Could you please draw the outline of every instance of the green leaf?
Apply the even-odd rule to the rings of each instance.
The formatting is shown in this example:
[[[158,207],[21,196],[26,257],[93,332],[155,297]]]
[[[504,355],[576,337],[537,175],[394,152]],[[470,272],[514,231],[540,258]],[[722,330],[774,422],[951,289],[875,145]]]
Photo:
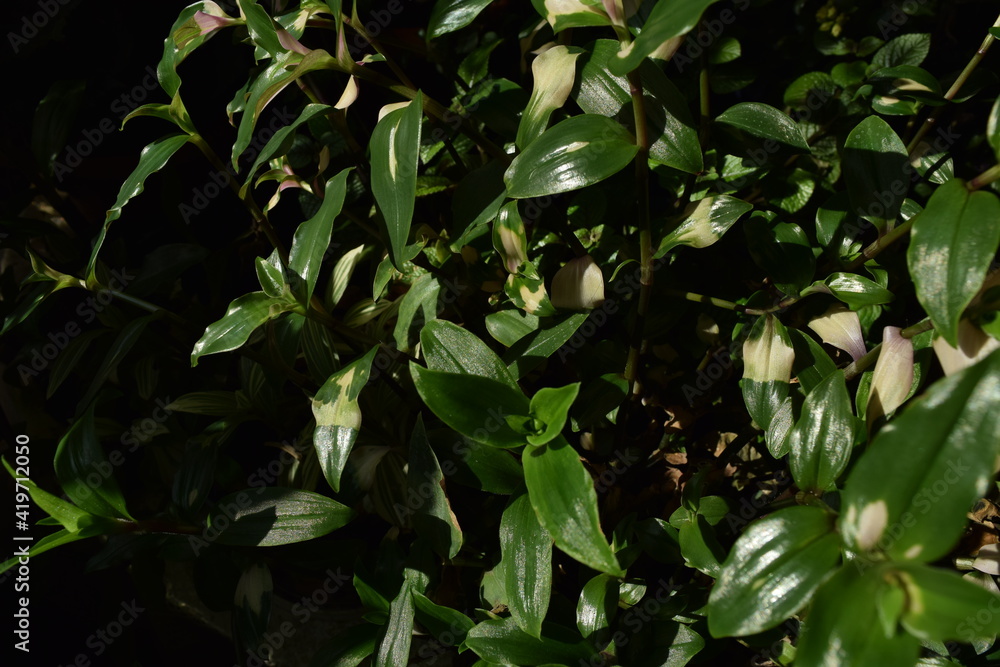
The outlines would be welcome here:
[[[815,260],[808,237],[802,228],[794,223],[778,222],[771,212],[756,212],[744,223],[743,228],[748,240],[748,248],[755,263],[769,275],[778,289],[789,295],[798,294],[812,279],[815,272]]]
[[[157,77],[163,90],[172,98],[177,94],[181,81],[176,69],[193,51],[214,35],[214,31],[203,35],[193,16],[200,11],[215,16],[228,17],[215,2],[196,2],[184,8],[172,26],[164,43],[163,55],[157,66]]]
[[[530,415],[544,424],[542,432],[527,435],[528,442],[532,445],[542,445],[552,440],[561,433],[567,419],[569,411],[579,392],[581,383],[577,382],[563,387],[555,388],[541,388],[532,397],[530,403]]]
[[[533,142],[511,164],[504,176],[508,196],[516,199],[536,197],[575,190],[597,183],[615,174],[630,163],[638,150],[630,133],[615,121],[601,116],[587,114],[567,119],[552,127]]]
[[[846,544],[861,554],[877,548],[897,560],[934,561],[948,553],[964,530],[966,513],[971,505],[986,492],[1000,441],[1000,411],[995,410],[1000,397],[1000,352],[995,352],[979,363],[937,382],[918,400],[881,430],[863,456],[854,467],[844,487],[840,529]]]
[[[796,667],[821,667],[825,665],[876,665],[888,667],[913,667],[917,662],[920,651],[920,641],[911,635],[897,631],[891,634],[886,633],[880,619],[880,603],[892,588],[886,581],[885,568],[872,568],[865,570],[848,565],[842,568],[822,585],[817,592],[802,633],[795,659]]]
[[[513,619],[522,630],[533,637],[541,639],[542,624],[547,611],[551,594],[552,572],[552,539],[540,523],[526,492],[522,491],[512,497],[502,515],[499,535],[503,565],[504,587],[507,592],[507,604]]]
[[[908,154],[902,141],[885,121],[876,116],[871,116],[855,126],[845,141],[842,170],[844,174],[852,208],[858,216],[874,224],[881,234],[892,229],[900,215],[901,207],[910,183]]]
[[[7,471],[15,482],[26,489],[33,502],[50,516],[55,519],[70,533],[77,533],[94,520],[98,518],[89,512],[40,488],[27,477],[21,475],[12,468],[5,458],[0,457]]]
[[[987,272],[1000,244],[1000,226],[990,223],[1000,218],[1000,205],[995,194],[984,191],[969,192],[961,179],[953,179],[936,189],[923,212],[914,219],[907,256],[909,269],[915,285],[918,299],[939,332],[953,347],[957,347],[959,321],[963,312],[981,288]]]
[[[429,443],[421,414],[418,416],[410,441],[407,478],[410,491],[409,497],[417,497],[422,501],[415,509],[413,524],[418,535],[424,537],[433,550],[443,558],[450,559],[454,558],[462,547],[463,535],[444,489],[445,479],[437,459]]]
[[[362,419],[362,412],[358,404],[358,397],[362,388],[367,384],[370,375],[371,365],[378,348],[374,347],[366,354],[327,378],[312,400],[312,410],[316,425],[313,435],[313,443],[325,478],[335,492],[340,490],[340,479],[348,457],[358,436]]]
[[[364,253],[366,246],[360,245],[346,252],[338,260],[331,274],[326,297],[326,305],[331,310],[338,305],[346,290],[353,274]]]
[[[564,3],[559,0],[531,0],[538,13],[552,26],[553,33],[558,33],[563,30],[576,27],[601,26],[611,25],[611,21],[599,2],[584,0],[577,2]]]
[[[520,379],[548,358],[561,350],[588,318],[588,313],[575,313],[560,321],[544,320],[543,326],[532,333],[522,337],[515,342],[504,356],[503,360],[513,375]],[[560,359],[566,358],[560,352]]]
[[[424,274],[414,281],[398,303],[397,319],[393,334],[397,349],[409,353],[414,352],[421,333],[428,322],[433,322],[437,316],[437,307],[441,286],[437,278],[429,274]]]
[[[287,51],[280,44],[274,23],[267,11],[253,0],[236,0],[241,11],[246,18],[246,24],[252,43],[273,57]]]
[[[638,69],[642,82],[649,145],[649,159],[689,173],[700,173],[704,167],[697,126],[688,107],[688,100],[659,68],[651,62],[645,60]],[[608,70],[608,64],[618,54],[619,44],[616,40],[603,39],[593,42],[580,60],[582,64],[572,95],[580,107],[588,114],[598,114],[613,118],[634,133],[634,118],[629,80],[624,76],[614,76]]]
[[[765,150],[769,153],[779,150],[795,153],[809,153],[810,149],[798,125],[789,117],[777,109],[765,104],[753,102],[744,102],[732,106],[716,118],[716,122],[733,128],[757,142],[761,142]]]
[[[320,69],[339,69],[337,62],[324,49],[314,49],[304,56],[294,52],[281,52],[269,66],[254,79],[247,92],[237,133],[237,137],[232,150],[231,160],[234,167],[238,167],[238,160],[250,145],[254,129],[265,107],[286,87],[306,74]]]
[[[275,299],[262,292],[253,292],[239,297],[230,304],[223,318],[209,325],[202,336],[193,347],[191,358],[192,366],[196,366],[199,358],[206,355],[234,350],[242,346],[257,328],[266,322],[293,308],[293,304],[282,299]]]
[[[163,168],[169,160],[190,138],[188,134],[173,134],[156,140],[145,147],[140,154],[139,163],[122,185],[114,205],[107,211],[104,224],[94,244],[87,267],[86,278],[88,287],[95,286],[95,272],[98,255],[111,223],[120,217],[124,206],[133,198],[143,191],[145,180],[152,174]]]
[[[230,494],[221,499],[208,519],[208,526],[202,535],[203,539],[215,538],[220,544],[267,547],[301,542],[320,537],[346,525],[355,516],[352,509],[325,496],[312,492],[279,487],[257,487]]]
[[[823,101],[832,97],[836,91],[837,85],[831,76],[823,72],[809,72],[798,77],[785,89],[783,103],[787,106],[799,108],[805,108],[815,100]]]
[[[872,64],[881,67],[893,67],[905,65],[914,66],[919,66],[929,53],[931,37],[926,33],[910,33],[902,35],[891,40],[881,47],[872,58]]]
[[[559,626],[544,624],[541,638],[533,637],[519,628],[513,618],[498,618],[481,622],[468,632],[465,646],[490,663],[501,665],[520,665],[528,667],[540,665],[569,665],[588,664],[595,651],[574,632]]]
[[[289,255],[289,269],[300,279],[295,290],[301,304],[308,304],[316,285],[324,256],[330,243],[334,219],[340,214],[346,194],[346,180],[351,168],[346,168],[326,182],[324,199],[315,215],[300,225],[296,230]]]
[[[266,260],[258,256],[255,261],[255,270],[262,289],[269,297],[276,298],[282,296],[285,292],[286,283],[283,271],[276,251]]]
[[[678,536],[681,553],[686,564],[714,578],[719,576],[721,568],[721,562],[725,555],[725,551],[718,541],[712,528],[704,516],[698,514],[681,525],[678,532]]]
[[[577,607],[577,626],[582,635],[593,644],[602,646],[603,640],[608,639],[610,624],[614,619],[618,608],[620,583],[617,579],[606,574],[599,574],[586,583],[581,592]]]
[[[561,435],[560,436],[547,444],[539,447],[528,447],[525,451],[522,460],[530,500],[541,524],[550,534],[559,548],[578,561],[595,569],[616,576],[623,576],[623,572],[601,529],[593,481],[581,462],[577,453]]]
[[[420,150],[423,96],[418,92],[416,98],[404,108],[395,110],[387,114],[378,122],[370,140],[371,178],[371,189],[388,230],[389,250],[393,264],[398,271],[403,269],[404,255],[413,215]]]
[[[460,374],[473,375],[497,381],[520,393],[520,388],[504,362],[482,341],[474,334],[451,322],[444,320],[434,320],[426,324],[421,331],[420,337],[423,354],[428,366],[432,370]]]
[[[960,640],[969,642],[975,639],[994,636],[1000,632],[1000,614],[991,611],[1000,606],[1000,597],[980,586],[964,579],[958,573],[915,563],[899,563],[893,568],[905,592],[906,606],[900,619],[903,626],[912,634],[925,641],[937,641]],[[982,610],[991,610],[990,614],[983,620]]]
[[[680,224],[664,237],[653,258],[660,258],[675,247],[681,245],[697,248],[707,247],[715,243],[743,215],[753,209],[752,204],[728,195],[710,195],[696,202],[692,202],[684,211]]]
[[[744,374],[740,384],[747,409],[756,424],[762,429],[766,429],[780,409],[789,391],[794,351],[790,338],[784,326],[772,315],[768,314],[758,318],[743,346]]]
[[[448,33],[456,31],[471,24],[480,13],[490,4],[491,0],[436,0],[432,10],[427,29],[427,39],[434,39]]]
[[[792,429],[788,437],[790,471],[799,488],[806,491],[825,491],[833,488],[837,479],[846,468],[853,446],[855,420],[843,373],[835,372],[829,375],[810,391],[802,408],[801,416]]]
[[[428,630],[435,640],[445,645],[458,646],[464,642],[468,631],[475,627],[475,622],[467,616],[456,610],[449,607],[438,605],[416,590],[411,590],[416,612],[416,620]]]
[[[79,419],[74,423],[60,440],[55,455],[53,465],[60,486],[73,503],[88,513],[104,517],[132,519],[127,510],[125,500],[114,476],[115,466],[110,463],[98,440],[94,415],[96,404],[91,404]]]
[[[622,75],[635,70],[643,60],[669,40],[689,32],[696,26],[706,8],[717,0],[688,0],[684,2],[659,2],[655,4],[644,24],[639,36],[633,42],[623,49],[609,65],[609,69],[613,74]]]
[[[803,295],[814,292],[828,292],[854,310],[859,310],[864,307],[888,303],[894,299],[894,294],[868,278],[854,274],[839,272],[834,272],[822,282],[818,281],[803,291]]]
[[[437,417],[450,427],[472,440],[497,447],[512,448],[523,446],[526,442],[523,435],[513,430],[506,422],[506,416],[527,415],[529,406],[528,400],[521,392],[502,382],[474,375],[442,372],[424,368],[411,362],[410,369],[414,384],[423,401]]]
[[[784,509],[752,523],[736,541],[711,592],[707,614],[710,631],[714,637],[751,635],[775,627],[807,604],[815,591],[840,559],[840,546],[831,515],[816,507],[798,506]]]
[[[34,542],[28,550],[28,558],[32,558],[56,547],[90,537],[95,536],[101,533],[87,534],[83,534],[79,532],[71,532],[65,529],[61,529],[45,536],[36,542]],[[24,557],[20,554],[0,563],[0,575],[20,564],[20,558]]]
[[[257,172],[260,167],[279,154],[289,138],[297,128],[319,114],[327,112],[331,107],[324,104],[308,104],[291,124],[284,126],[277,130],[260,152],[249,170],[243,185],[240,190],[240,196],[245,197]]]
[[[380,643],[376,657],[373,663],[376,667],[407,667],[410,663],[409,658],[415,612],[414,604],[411,592],[411,582],[405,578],[398,594],[390,606],[389,617],[385,629],[385,633]]]
[[[311,658],[308,667],[357,667],[375,651],[381,628],[373,625],[362,624],[353,626],[323,644]]]
[[[999,96],[992,108],[988,119],[986,131],[986,137],[993,150],[995,158],[1000,162],[1000,98]]]

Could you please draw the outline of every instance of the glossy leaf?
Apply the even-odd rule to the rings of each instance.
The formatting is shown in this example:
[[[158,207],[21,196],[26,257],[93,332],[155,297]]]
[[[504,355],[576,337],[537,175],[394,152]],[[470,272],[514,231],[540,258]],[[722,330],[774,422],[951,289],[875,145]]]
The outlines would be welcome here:
[[[808,237],[802,228],[793,223],[782,222],[770,213],[756,212],[742,225],[747,238],[749,251],[755,263],[768,274],[781,291],[790,295],[798,294],[812,280],[815,270],[815,261]]]
[[[339,491],[342,472],[359,433],[363,414],[358,404],[358,397],[362,388],[367,384],[373,360],[378,348],[372,348],[367,354],[327,378],[312,400],[312,410],[316,425],[313,435],[313,442],[324,476],[334,491]]]
[[[372,133],[370,144],[371,154],[371,189],[388,231],[388,246],[393,265],[402,271],[404,250],[408,240],[414,207],[420,150],[423,103],[422,95],[418,92],[416,98],[405,107],[391,112],[381,119]]]
[[[886,582],[884,568],[875,567],[863,570],[853,566],[845,566],[831,577],[817,592],[802,634],[796,655],[795,665],[802,667],[821,667],[827,665],[878,665],[888,667],[913,667],[917,662],[920,651],[919,639],[897,629],[887,635],[880,618],[880,603],[893,588]]]
[[[94,286],[96,265],[98,255],[111,223],[120,217],[124,206],[143,191],[146,178],[163,168],[169,160],[190,138],[187,134],[173,134],[156,140],[145,147],[140,154],[139,163],[122,185],[114,204],[107,212],[103,226],[93,246],[87,268],[87,279],[88,287]]]
[[[704,167],[701,145],[698,136],[698,129],[689,109],[687,99],[661,70],[651,62],[644,61],[640,66],[638,72],[642,82],[649,145],[649,159],[689,173],[699,173]],[[631,130],[635,130],[629,81],[626,77],[611,74],[608,69],[609,62],[618,55],[619,42],[608,39],[598,39],[589,48],[590,52],[580,58],[580,69],[572,95],[580,107],[588,114],[598,114],[615,119]]]
[[[1,460],[8,473],[15,482],[25,488],[34,503],[71,533],[77,533],[95,518],[91,513],[69,502],[42,489],[29,479],[17,473],[3,457]]]
[[[88,513],[104,517],[132,519],[127,510],[125,501],[114,474],[116,467],[110,463],[98,440],[94,414],[96,404],[91,404],[60,440],[56,450],[53,466],[61,488],[75,505]]]
[[[1000,218],[1000,203],[994,193],[982,191],[969,192],[961,179],[953,179],[936,189],[923,212],[914,219],[907,256],[908,264],[916,289],[918,298],[937,329],[952,346],[957,346],[959,318],[978,292],[1000,244],[1000,226],[988,222]]]
[[[532,63],[533,89],[527,105],[522,113],[515,144],[522,150],[545,131],[551,114],[565,103],[574,85],[575,73],[575,63],[582,50],[578,48],[571,50],[566,46],[558,45],[547,50],[536,58]]]
[[[468,632],[465,646],[490,663],[501,665],[515,664],[528,667],[542,665],[577,665],[581,660],[585,665],[596,652],[573,632],[561,627],[546,625],[543,629],[541,638],[532,637],[517,626],[513,618],[485,620]]]
[[[639,35],[631,44],[621,50],[617,58],[611,61],[609,68],[613,74],[621,75],[630,72],[638,67],[643,60],[670,39],[680,36],[694,29],[706,8],[717,0],[689,0],[685,2],[660,2],[655,5],[647,18]]]
[[[897,565],[894,572],[906,594],[906,606],[901,616],[901,624],[915,636],[925,641],[971,640],[979,638],[990,637],[1000,633],[1000,615],[995,613],[981,614],[983,610],[994,610],[1000,603],[1000,597],[978,585],[962,578],[958,573],[915,563],[902,563]]]
[[[844,487],[840,528],[846,544],[861,554],[877,548],[898,560],[934,561],[948,553],[963,532],[967,509],[985,493],[1000,441],[1000,413],[994,408],[1000,397],[1000,352],[995,352],[982,362],[932,385],[921,398],[881,430],[854,468]]]
[[[704,573],[713,578],[720,575],[721,563],[725,556],[725,551],[718,541],[712,528],[705,517],[696,513],[693,517],[681,524],[678,533],[679,544],[682,556],[687,565]]]
[[[541,431],[527,436],[528,442],[533,445],[542,445],[552,440],[561,433],[566,421],[570,408],[577,397],[580,387],[580,383],[574,383],[563,387],[555,388],[547,387],[539,389],[530,400],[530,415],[544,425]]]
[[[490,4],[491,0],[437,0],[432,10],[427,29],[427,39],[434,39],[448,33],[456,31],[467,26]]]
[[[807,604],[815,591],[840,559],[840,546],[831,515],[816,507],[798,506],[781,510],[752,523],[736,541],[711,592],[708,610],[709,627],[714,637],[750,635],[775,627]]]
[[[375,651],[381,628],[373,625],[362,624],[351,627],[320,646],[309,662],[307,667],[357,667]]]
[[[411,594],[411,585],[409,580],[405,580],[397,596],[390,605],[389,618],[373,664],[377,667],[405,667],[411,663],[409,658],[415,612],[414,604]]]
[[[195,19],[195,14],[199,12],[218,17],[229,17],[214,1],[195,2],[183,9],[171,28],[164,42],[163,54],[157,66],[157,77],[163,90],[172,98],[176,95],[181,84],[180,78],[176,71],[178,66],[196,49],[211,37],[215,31],[203,34]]]
[[[529,635],[540,639],[543,622],[550,602],[552,577],[552,539],[540,523],[525,491],[512,497],[501,518],[499,536],[503,563],[504,585],[507,595],[507,604],[512,617],[520,628]]]
[[[475,622],[467,616],[452,608],[436,604],[420,592],[413,590],[411,594],[414,602],[416,614],[416,620],[427,629],[436,640],[446,645],[458,646],[464,642],[467,632],[475,626]]]
[[[808,393],[800,417],[789,434],[789,465],[793,478],[800,489],[808,491],[825,491],[833,488],[837,479],[846,468],[853,447],[855,420],[843,373],[836,372],[829,375]]]
[[[681,245],[697,248],[707,247],[719,240],[726,231],[734,225],[739,218],[753,208],[752,204],[728,195],[711,195],[689,205],[683,213],[681,222],[663,238],[656,253],[655,258],[661,257],[674,248]]]
[[[908,154],[902,141],[885,121],[876,116],[871,116],[858,124],[850,133],[845,141],[842,167],[853,211],[860,217],[872,223],[881,234],[892,229],[899,218],[901,207],[910,183]]]
[[[759,317],[743,346],[744,374],[740,384],[747,409],[753,419],[761,428],[766,429],[788,394],[794,353],[794,349],[785,327],[771,314]]]
[[[600,26],[610,25],[611,21],[600,3],[586,0],[532,0],[532,3],[541,16],[551,25],[554,33],[567,29],[577,27]]]
[[[346,180],[351,168],[343,170],[327,181],[324,189],[325,195],[318,211],[308,220],[299,225],[295,233],[289,255],[289,270],[299,278],[296,290],[300,303],[306,304],[312,296],[319,274],[324,256],[330,243],[334,219],[340,214],[346,194]]]
[[[473,375],[497,381],[520,393],[520,388],[504,362],[484,343],[474,334],[465,329],[445,320],[435,320],[423,326],[420,336],[423,354],[429,369],[450,373]]]
[[[615,578],[605,574],[599,574],[586,583],[582,588],[577,606],[577,626],[582,635],[596,645],[601,645],[604,638],[609,634],[610,623],[614,621],[618,607],[620,582]]]
[[[220,500],[211,514],[202,538],[214,538],[221,544],[264,547],[296,543],[320,537],[346,525],[355,516],[352,509],[325,496],[312,492],[279,487],[258,487],[229,494]]]
[[[573,314],[563,320],[555,322],[546,320],[541,328],[517,340],[504,355],[503,360],[513,375],[520,379],[550,356],[559,352],[560,359],[565,358],[560,351],[587,319],[588,313],[582,312]]]
[[[822,283],[818,281],[803,291],[804,294],[815,292],[828,292],[854,310],[873,305],[878,305],[890,302],[894,299],[894,294],[868,278],[854,274],[839,272],[831,273]]]
[[[425,369],[411,361],[410,370],[417,391],[428,408],[447,425],[472,440],[497,447],[510,448],[523,446],[526,442],[524,436],[511,428],[506,421],[507,416],[528,415],[529,400],[519,391],[506,384],[484,377]]]
[[[252,292],[238,298],[232,302],[223,318],[209,325],[202,336],[193,347],[191,358],[192,366],[196,366],[200,357],[236,349],[243,345],[257,328],[269,320],[292,309],[293,304],[287,301],[270,297],[263,292]]]
[[[522,462],[530,500],[541,524],[553,538],[560,549],[578,561],[599,571],[621,577],[623,572],[601,529],[593,481],[581,462],[577,453],[561,435],[547,444],[539,447],[529,447],[525,450]]]
[[[409,353],[414,352],[422,332],[428,323],[434,321],[437,316],[438,308],[438,300],[441,289],[441,285],[437,278],[429,274],[424,274],[417,279],[398,302],[397,318],[393,333],[397,349]]]
[[[535,197],[576,190],[599,182],[615,174],[631,162],[638,149],[631,134],[615,121],[601,116],[588,114],[567,119],[552,127],[533,142],[511,164],[504,176],[508,196],[516,199]]]
[[[259,168],[278,155],[281,149],[299,126],[316,116],[328,111],[331,107],[323,104],[308,104],[302,111],[297,118],[288,125],[279,128],[263,147],[248,171],[243,185],[240,190],[240,197],[245,196]]]
[[[280,44],[274,23],[265,9],[252,0],[236,0],[241,12],[246,18],[246,24],[252,43],[271,56],[274,57],[286,50]]]
[[[765,147],[774,146],[773,150],[782,149],[789,152],[800,153],[808,153],[810,149],[798,125],[789,117],[777,109],[765,104],[753,102],[743,102],[732,106],[716,118],[716,122],[733,128],[759,142],[764,142]]]
[[[422,417],[418,416],[410,441],[408,464],[408,486],[410,491],[407,501],[411,510],[415,510],[413,525],[418,535],[424,538],[434,551],[443,558],[452,559],[458,554],[463,542],[463,534],[444,489],[445,479],[440,466],[428,440]],[[421,500],[416,508],[412,508],[414,495]]]

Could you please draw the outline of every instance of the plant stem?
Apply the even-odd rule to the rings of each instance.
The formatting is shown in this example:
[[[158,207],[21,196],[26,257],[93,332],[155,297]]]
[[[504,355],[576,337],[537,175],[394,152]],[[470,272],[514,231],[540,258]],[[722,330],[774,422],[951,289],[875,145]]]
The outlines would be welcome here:
[[[859,359],[853,362],[844,368],[845,379],[849,380],[858,375],[875,363],[879,356],[882,344],[880,343]],[[899,334],[904,338],[909,339],[934,328],[929,318],[902,330]]]
[[[995,39],[989,32],[978,49],[964,69],[949,89],[944,95],[944,99],[949,101],[954,98],[984,57],[989,48]],[[939,106],[932,112],[907,146],[907,151],[911,158],[923,138],[933,127],[946,106]],[[992,26],[1000,28],[1000,15]]]
[[[636,169],[637,204],[640,228],[640,287],[635,318],[630,338],[630,346],[625,371],[625,379],[628,385],[628,397],[634,400],[640,355],[645,345],[645,320],[649,305],[653,281],[652,268],[653,251],[649,207],[649,175],[648,160],[649,138],[641,78],[638,71],[629,73],[630,93],[632,98],[638,150],[635,159]]]
[[[1000,178],[1000,164],[997,164],[986,171],[980,174],[971,180],[966,184],[967,190],[974,191],[992,183]]]
[[[857,269],[867,261],[878,255],[890,245],[909,232],[916,217],[915,215],[872,243],[863,250],[860,256],[853,261],[847,268],[850,271]]]

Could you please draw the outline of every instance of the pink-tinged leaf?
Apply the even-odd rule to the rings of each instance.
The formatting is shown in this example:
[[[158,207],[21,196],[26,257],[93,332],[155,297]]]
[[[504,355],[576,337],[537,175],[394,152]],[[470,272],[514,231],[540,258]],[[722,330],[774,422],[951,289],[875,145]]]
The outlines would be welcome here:
[[[813,319],[808,323],[808,327],[818,334],[823,342],[850,353],[855,362],[867,353],[862,333],[858,315],[841,304],[834,304],[822,315]]]
[[[901,329],[897,327],[884,327],[881,351],[873,375],[871,388],[866,410],[866,420],[870,426],[875,420],[896,410],[903,402],[909,393],[914,376],[913,346],[911,340],[901,337]]]

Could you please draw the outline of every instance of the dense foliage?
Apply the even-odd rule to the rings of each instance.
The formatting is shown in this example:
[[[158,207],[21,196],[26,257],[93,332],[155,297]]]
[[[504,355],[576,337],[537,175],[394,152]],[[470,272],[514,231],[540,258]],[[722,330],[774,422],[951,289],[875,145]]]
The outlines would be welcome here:
[[[990,46],[1000,30],[992,3],[726,0],[498,0],[237,2],[192,4],[154,34],[166,37],[158,64],[91,129],[78,118],[88,92],[79,79],[55,79],[34,111],[20,190],[4,200],[2,306],[8,417],[4,462],[33,535],[31,565],[67,552],[73,578],[129,569],[149,606],[178,603],[202,618],[229,611],[230,658],[240,665],[672,665],[696,664],[995,665],[1000,605],[996,466],[1000,449],[1000,199],[1000,87]],[[73,186],[119,123],[146,141],[97,221]],[[30,47],[29,15],[8,40],[15,54]],[[89,640],[77,652],[101,660]]]

